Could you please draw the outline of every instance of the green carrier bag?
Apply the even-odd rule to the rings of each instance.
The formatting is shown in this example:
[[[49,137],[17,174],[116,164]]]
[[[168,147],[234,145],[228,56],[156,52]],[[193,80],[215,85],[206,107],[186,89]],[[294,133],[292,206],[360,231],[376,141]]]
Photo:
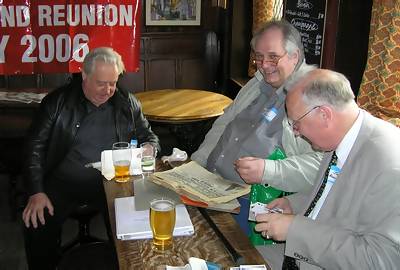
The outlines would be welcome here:
[[[261,184],[254,184],[251,186],[250,199],[249,197],[250,205],[256,202],[260,202],[266,204],[277,198],[288,194],[288,193],[274,188],[270,186],[266,186]],[[271,239],[267,239],[263,237],[260,232],[255,231],[256,222],[252,221],[249,221],[250,233],[249,238],[253,245],[267,245],[276,243]],[[285,153],[279,148],[276,148],[272,154],[267,158],[271,160],[276,160],[285,159],[286,157]]]

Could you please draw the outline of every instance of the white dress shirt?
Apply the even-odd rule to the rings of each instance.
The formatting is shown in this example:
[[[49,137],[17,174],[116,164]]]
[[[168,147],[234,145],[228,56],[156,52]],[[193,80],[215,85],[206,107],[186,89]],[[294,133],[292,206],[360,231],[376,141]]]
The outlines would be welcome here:
[[[320,198],[311,212],[308,217],[309,217],[315,220],[324,202],[336,180],[337,175],[340,174],[340,171],[344,164],[352,148],[359,133],[364,116],[364,111],[359,109],[359,114],[356,120],[350,129],[346,134],[343,139],[340,143],[335,151],[338,158],[336,168],[332,168],[335,166],[332,166],[325,188]],[[332,170],[335,171],[335,174],[332,174]]]

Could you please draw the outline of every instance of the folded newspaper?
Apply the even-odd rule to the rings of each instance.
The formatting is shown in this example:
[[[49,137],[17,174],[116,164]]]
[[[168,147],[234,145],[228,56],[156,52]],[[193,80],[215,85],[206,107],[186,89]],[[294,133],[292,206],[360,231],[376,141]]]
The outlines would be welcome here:
[[[212,173],[207,170],[194,161],[182,165],[173,169],[167,171],[154,173],[149,179],[153,182],[173,190],[179,194],[187,196],[192,199],[205,202],[211,204],[219,204],[231,201],[250,192],[250,185],[242,184],[227,180],[218,175]]]
[[[0,92],[0,100],[3,101],[12,101],[24,103],[40,103],[47,93],[40,93],[22,92]]]

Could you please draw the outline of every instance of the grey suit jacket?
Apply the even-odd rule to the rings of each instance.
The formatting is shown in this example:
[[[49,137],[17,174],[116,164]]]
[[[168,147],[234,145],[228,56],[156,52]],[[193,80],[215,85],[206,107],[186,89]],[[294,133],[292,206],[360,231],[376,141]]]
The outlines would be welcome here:
[[[320,184],[316,184],[314,191],[306,195],[298,193],[288,197],[296,215],[288,231],[285,254],[295,258],[300,262],[300,269],[398,269],[400,265],[400,129],[364,112],[364,117],[359,134],[338,177],[315,220],[302,216],[318,189]],[[321,180],[329,162],[332,153],[326,153],[317,177]]]

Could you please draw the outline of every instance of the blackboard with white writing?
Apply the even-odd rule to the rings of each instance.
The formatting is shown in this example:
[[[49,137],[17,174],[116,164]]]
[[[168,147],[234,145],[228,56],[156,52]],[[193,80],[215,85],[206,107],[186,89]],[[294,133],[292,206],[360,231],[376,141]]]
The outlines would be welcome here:
[[[284,13],[285,19],[298,29],[301,35],[305,53],[306,61],[309,64],[315,64],[321,67],[321,62],[323,50],[323,43],[326,12],[326,0],[318,0],[314,1],[308,0],[285,0],[285,11]]]

